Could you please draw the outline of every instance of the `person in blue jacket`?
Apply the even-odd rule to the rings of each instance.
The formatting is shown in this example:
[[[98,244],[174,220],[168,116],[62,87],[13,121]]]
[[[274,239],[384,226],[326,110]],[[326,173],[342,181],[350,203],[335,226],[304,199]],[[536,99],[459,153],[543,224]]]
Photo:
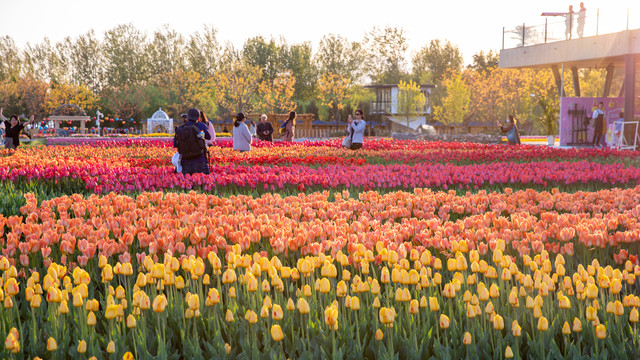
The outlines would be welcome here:
[[[210,174],[208,163],[208,152],[204,141],[212,139],[206,124],[198,121],[200,117],[200,110],[193,108],[188,111],[187,118],[187,122],[178,128],[174,137],[173,145],[177,148],[180,154],[182,171],[184,175],[197,173]]]

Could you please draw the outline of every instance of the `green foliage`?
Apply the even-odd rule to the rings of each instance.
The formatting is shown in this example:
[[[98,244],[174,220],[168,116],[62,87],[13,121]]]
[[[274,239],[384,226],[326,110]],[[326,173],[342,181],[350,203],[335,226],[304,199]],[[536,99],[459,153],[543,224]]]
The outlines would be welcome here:
[[[421,90],[419,85],[412,81],[406,82],[400,80],[398,94],[396,104],[397,112],[399,117],[405,118],[407,127],[409,127],[410,122],[420,114],[424,113],[424,108],[426,104],[426,96]]]
[[[434,117],[443,124],[458,124],[462,123],[469,110],[470,98],[470,92],[463,79],[460,73],[451,73],[450,77],[443,81],[443,85],[446,89],[446,95],[442,100],[442,105],[438,105],[434,106]]]
[[[374,84],[397,84],[402,79],[405,72],[405,63],[404,54],[408,47],[405,31],[401,28],[396,28],[387,26],[383,29],[376,26],[370,32],[366,34],[364,40],[366,52],[366,60],[364,64],[368,75]]]

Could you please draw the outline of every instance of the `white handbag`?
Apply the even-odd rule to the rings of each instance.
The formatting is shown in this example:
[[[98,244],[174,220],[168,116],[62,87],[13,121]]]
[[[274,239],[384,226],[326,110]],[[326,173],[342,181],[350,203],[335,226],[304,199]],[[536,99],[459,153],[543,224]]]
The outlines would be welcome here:
[[[346,136],[343,140],[342,143],[342,147],[349,148],[351,147],[352,143],[351,138],[350,136]]]

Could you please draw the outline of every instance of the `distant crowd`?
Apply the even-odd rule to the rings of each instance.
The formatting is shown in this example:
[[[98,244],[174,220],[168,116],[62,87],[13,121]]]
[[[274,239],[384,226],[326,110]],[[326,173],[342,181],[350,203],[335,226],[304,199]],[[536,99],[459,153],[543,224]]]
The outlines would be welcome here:
[[[184,123],[175,130],[173,144],[177,151],[172,158],[172,162],[176,167],[176,171],[185,174],[201,173],[206,174],[210,173],[207,147],[214,144],[216,137],[214,126],[208,119],[204,112],[193,107],[187,113],[180,115]],[[274,128],[266,114],[262,114],[258,125],[241,112],[235,116],[232,133],[233,150],[241,152],[251,152],[251,146],[254,140],[265,141],[273,141]],[[343,147],[355,150],[362,148],[366,123],[363,118],[364,112],[359,109],[354,112],[354,118],[349,114],[346,135],[342,142]],[[295,137],[296,111],[291,111],[287,119],[278,130],[284,142],[293,142]]]

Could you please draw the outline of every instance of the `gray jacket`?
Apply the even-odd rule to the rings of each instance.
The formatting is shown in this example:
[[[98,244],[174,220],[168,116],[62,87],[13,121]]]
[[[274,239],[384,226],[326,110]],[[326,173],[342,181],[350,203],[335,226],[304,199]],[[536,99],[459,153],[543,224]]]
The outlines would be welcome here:
[[[364,120],[360,120],[356,125],[356,121],[355,120],[350,123],[348,128],[348,132],[349,136],[353,130],[352,143],[363,143],[363,139],[364,133],[366,127],[366,123]]]
[[[237,127],[233,126],[233,150],[247,151],[251,150],[252,137],[247,127],[243,122]]]

